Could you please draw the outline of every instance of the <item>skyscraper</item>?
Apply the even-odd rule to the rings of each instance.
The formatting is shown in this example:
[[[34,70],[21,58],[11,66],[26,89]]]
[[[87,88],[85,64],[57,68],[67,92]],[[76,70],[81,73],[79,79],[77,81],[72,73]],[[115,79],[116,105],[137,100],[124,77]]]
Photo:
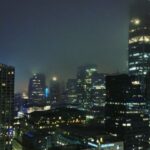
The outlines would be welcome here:
[[[34,74],[32,78],[30,79],[29,84],[28,95],[29,93],[29,99],[33,100],[33,102],[39,102],[45,98],[45,90],[46,86],[45,75],[41,74],[37,73],[39,74]]]
[[[92,101],[91,97],[92,83],[92,78],[93,74],[97,72],[97,67],[96,65],[88,64],[89,65],[84,65],[79,67],[78,69],[77,76],[77,89],[78,101],[81,106],[82,107],[86,109],[90,109],[88,108],[92,107],[93,102]]]
[[[88,64],[90,65],[85,65],[81,66],[78,68],[77,77],[77,96],[78,102],[82,108],[88,109],[94,106],[99,106],[104,104],[105,90],[105,75],[103,74],[98,73],[97,66],[92,64]]]
[[[69,103],[76,103],[77,101],[77,80],[75,79],[69,79],[67,82],[66,89],[67,87],[67,99]]]
[[[3,150],[11,150],[12,148],[12,143],[13,129],[12,125],[13,125],[13,116],[14,92],[14,83],[15,71],[14,67],[5,65],[4,64],[0,64],[0,113],[0,149]]]
[[[93,101],[93,104],[96,106],[105,106],[106,91],[105,82],[105,78],[106,74],[102,73],[103,74],[96,72],[98,73],[94,73],[92,77],[92,84],[91,97]]]
[[[62,92],[60,82],[57,78],[58,77],[53,77],[50,83],[50,88],[49,86],[50,92],[50,98],[51,104],[53,104],[61,102],[61,90]]]
[[[141,86],[139,81],[133,76],[131,77],[127,75],[124,74],[122,75],[107,76],[106,79],[106,89],[107,93],[106,104],[106,130],[112,135],[119,138],[119,139],[124,141],[125,146],[125,150],[134,150],[132,149],[138,150],[138,149],[142,150],[146,150],[148,146],[149,134],[149,116],[145,114],[145,111],[146,103],[143,96],[142,95],[140,87]]]
[[[131,5],[130,14],[129,33],[128,60],[128,64],[129,74],[132,75],[136,75],[138,76],[140,81],[144,82],[145,76],[146,75],[150,68],[150,1],[148,0],[133,0],[132,4]]]

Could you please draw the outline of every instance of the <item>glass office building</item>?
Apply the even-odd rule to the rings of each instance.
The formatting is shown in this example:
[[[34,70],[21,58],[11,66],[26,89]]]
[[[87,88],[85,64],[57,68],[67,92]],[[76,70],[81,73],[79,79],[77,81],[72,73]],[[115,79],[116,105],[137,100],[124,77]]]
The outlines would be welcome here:
[[[130,12],[129,34],[129,41],[128,60],[128,64],[129,74],[132,75],[136,75],[138,76],[140,81],[143,82],[146,75],[150,68],[150,1],[148,0],[134,0],[131,5]]]

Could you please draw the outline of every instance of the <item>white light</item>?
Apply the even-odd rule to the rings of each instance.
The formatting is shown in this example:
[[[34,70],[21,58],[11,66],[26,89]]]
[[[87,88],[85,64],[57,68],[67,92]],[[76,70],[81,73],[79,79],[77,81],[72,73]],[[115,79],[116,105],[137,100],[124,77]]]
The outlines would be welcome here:
[[[129,44],[135,43],[138,42],[142,42],[149,43],[150,41],[150,36],[143,35],[145,36],[136,36],[129,39]],[[136,48],[136,47],[135,46],[135,48]]]
[[[132,84],[135,85],[140,85],[140,82],[138,81],[133,81]]]
[[[94,116],[88,115],[87,114],[86,119],[94,119]]]
[[[144,40],[145,42],[149,42],[150,40],[148,36],[145,36]]]
[[[134,53],[133,56],[139,56],[139,53]]]
[[[129,69],[131,71],[136,70],[136,67],[133,67]]]
[[[132,65],[135,63],[133,62],[128,63],[131,65]]]
[[[115,145],[113,144],[102,144],[101,146],[102,148],[113,147]]]
[[[129,123],[127,123],[128,128],[130,126],[132,125]]]
[[[132,22],[136,25],[139,25],[141,21],[137,18],[138,19],[134,19]]]
[[[6,84],[7,83],[2,83],[2,87],[3,85],[5,88]]]
[[[57,81],[57,77],[54,76],[52,79],[53,81]]]
[[[98,147],[97,144],[96,144],[89,142],[88,141],[88,145],[92,146],[96,148]]]
[[[144,58],[148,58],[148,55],[146,54],[145,53]]]
[[[50,106],[46,106],[45,105],[44,110],[50,110],[52,108]]]

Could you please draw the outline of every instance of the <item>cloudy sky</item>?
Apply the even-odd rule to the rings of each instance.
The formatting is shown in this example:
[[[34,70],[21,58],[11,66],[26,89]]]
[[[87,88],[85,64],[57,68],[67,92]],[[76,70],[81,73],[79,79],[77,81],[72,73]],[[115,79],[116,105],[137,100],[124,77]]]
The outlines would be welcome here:
[[[33,73],[40,72],[45,73],[49,80],[53,75],[57,75],[61,80],[65,80],[69,78],[74,78],[76,75],[76,71],[78,66],[88,63],[97,64],[99,68],[99,72],[106,72],[110,73],[115,72],[125,72],[127,69],[127,63],[128,19],[128,13],[129,5],[126,0],[0,0],[0,62],[6,64],[15,66],[16,70],[16,91],[21,91],[27,88],[29,78],[31,77]]]

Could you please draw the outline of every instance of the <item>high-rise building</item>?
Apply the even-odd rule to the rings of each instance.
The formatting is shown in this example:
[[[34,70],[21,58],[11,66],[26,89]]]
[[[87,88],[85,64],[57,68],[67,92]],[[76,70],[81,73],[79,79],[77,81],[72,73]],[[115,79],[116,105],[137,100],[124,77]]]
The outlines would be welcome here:
[[[134,150],[132,149],[138,150],[138,149],[142,150],[146,150],[148,146],[149,134],[149,117],[145,112],[146,102],[142,95],[140,85],[141,87],[140,82],[135,78],[137,77],[131,76],[131,77],[125,74],[121,75],[107,76],[106,79],[106,91],[107,93],[105,113],[106,117],[106,129],[108,133],[124,141],[125,146],[125,150]]]
[[[147,103],[147,109],[150,115],[150,72],[148,72],[146,76],[145,83],[145,96]]]
[[[45,99],[45,90],[46,86],[45,75],[38,73],[36,75],[35,73],[31,79],[30,78],[29,85],[28,93],[29,95],[29,99],[30,99],[34,102],[39,102],[44,99]]]
[[[15,71],[14,67],[5,65],[4,64],[0,64],[0,113],[0,149],[3,150],[11,150],[12,148],[12,144],[13,128],[13,120],[14,96],[14,83]]]
[[[77,96],[78,102],[83,108],[88,109],[94,106],[95,105],[100,105],[104,102],[105,92],[105,78],[103,73],[103,75],[98,73],[97,68],[97,66],[95,65],[89,64],[91,65],[87,65],[81,66],[78,68],[77,77]]]
[[[106,93],[105,78],[106,74],[96,73],[94,73],[92,77],[92,84],[91,97],[93,101],[94,106],[103,106],[101,107],[105,106]]]
[[[77,80],[75,79],[69,79],[67,82],[66,88],[67,90],[67,101],[70,103],[76,103],[77,101]]]
[[[53,104],[61,102],[61,90],[62,92],[60,82],[57,77],[53,77],[51,81],[50,82],[50,88],[49,86],[50,92],[50,98],[51,104]]]
[[[139,80],[144,84],[145,76],[149,70],[150,68],[150,1],[148,0],[133,0],[132,5],[131,3],[130,15],[129,32],[129,36],[128,63],[129,74],[138,76]]]
[[[97,68],[96,65],[82,65],[84,66],[80,66],[78,69],[77,76],[77,89],[78,101],[81,106],[82,107],[86,109],[90,109],[88,108],[92,107],[93,103],[91,98],[92,82],[92,78],[93,74],[97,72]]]
[[[146,76],[146,81],[145,79],[146,83],[145,96],[148,102],[150,102],[150,72],[148,72],[148,74]]]

